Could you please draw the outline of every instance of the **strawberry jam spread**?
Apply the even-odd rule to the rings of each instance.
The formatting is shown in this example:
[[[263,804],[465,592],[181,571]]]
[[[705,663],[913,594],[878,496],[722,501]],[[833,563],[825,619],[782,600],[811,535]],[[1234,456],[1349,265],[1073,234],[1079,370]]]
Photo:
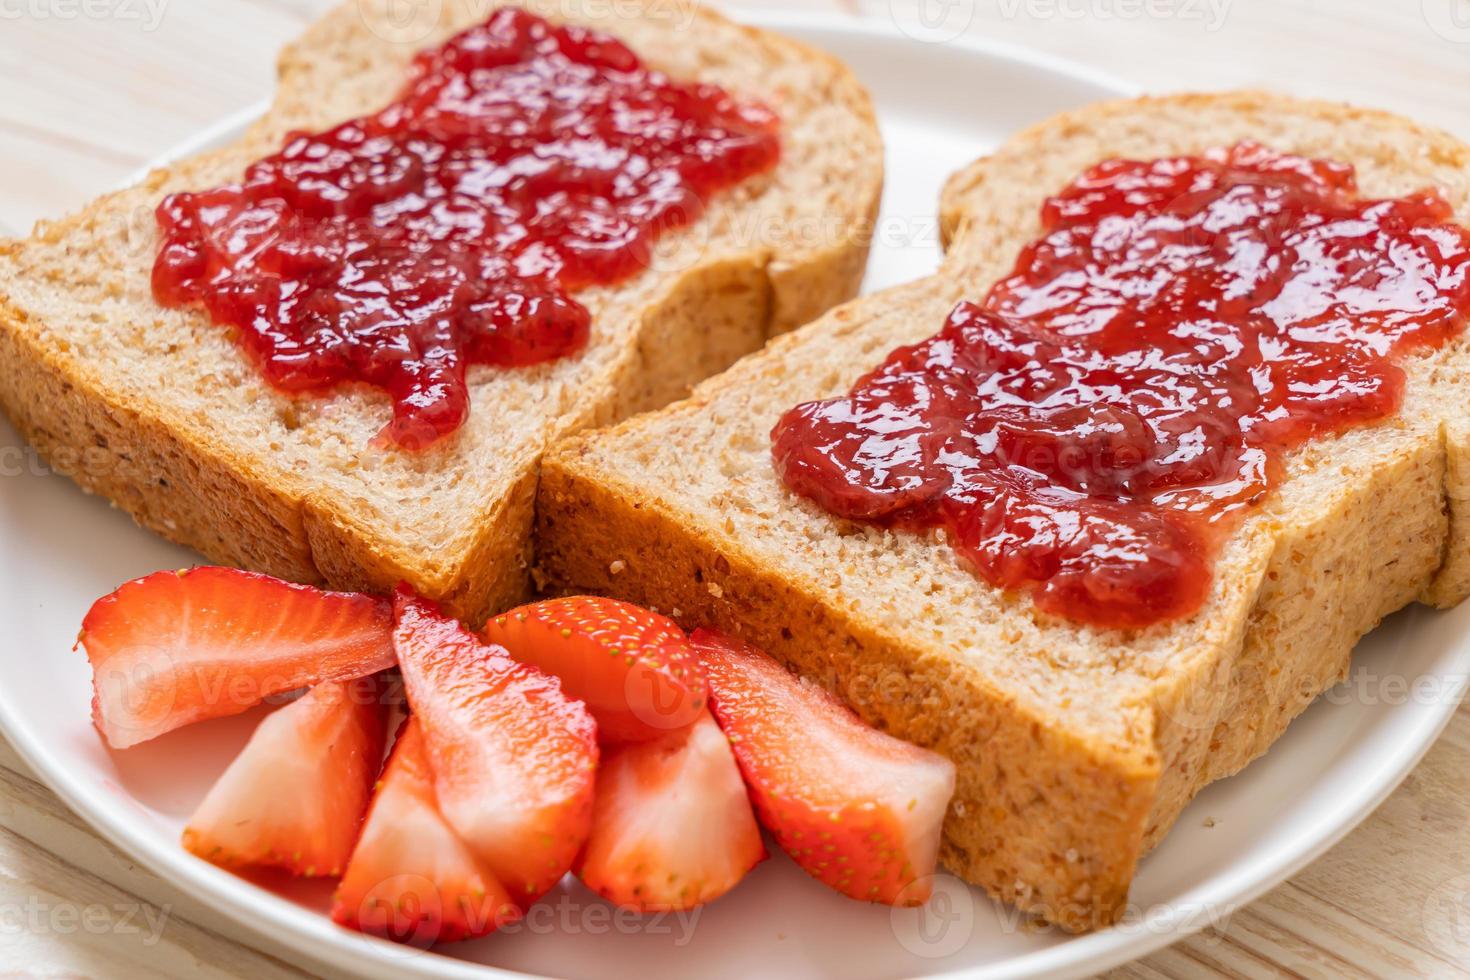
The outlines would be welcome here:
[[[1043,205],[1044,236],[1024,248],[1014,269],[981,303],[961,302],[937,336],[894,352],[843,397],[802,404],[785,413],[772,432],[775,466],[788,487],[842,517],[915,530],[938,528],[979,576],[996,587],[1028,591],[1038,609],[1084,623],[1127,629],[1185,616],[1201,607],[1224,535],[1280,478],[1284,452],[1310,439],[1386,418],[1398,410],[1404,386],[1401,356],[1439,345],[1463,329],[1470,306],[1470,232],[1449,223],[1452,209],[1433,192],[1389,200],[1359,200],[1351,167],[1243,144],[1197,157],[1101,162]]]
[[[779,153],[778,120],[765,107],[738,101],[712,85],[679,83],[644,67],[629,49],[611,37],[574,26],[555,26],[520,9],[502,8],[486,21],[415,57],[408,83],[396,102],[374,114],[320,133],[291,133],[281,151],[248,167],[240,184],[168,196],[156,210],[162,241],[153,272],[153,295],[164,306],[201,306],[216,323],[230,326],[270,383],[287,392],[320,391],[353,380],[384,389],[393,397],[393,418],[382,436],[407,449],[426,446],[456,430],[468,414],[467,365],[531,365],[575,353],[588,341],[590,314],[568,291],[621,280],[645,268],[655,236],[697,218],[708,195],[775,166]]]

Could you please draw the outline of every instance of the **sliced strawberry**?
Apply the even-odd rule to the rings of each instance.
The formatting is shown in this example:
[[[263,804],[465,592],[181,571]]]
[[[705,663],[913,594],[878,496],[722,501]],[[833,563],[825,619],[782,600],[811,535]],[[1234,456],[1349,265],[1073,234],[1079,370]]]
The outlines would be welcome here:
[[[343,926],[418,946],[467,939],[486,934],[519,917],[520,912],[490,867],[453,832],[438,810],[421,728],[412,717],[403,726],[373,800],[363,832],[336,893],[331,917]]]
[[[557,680],[512,659],[501,648],[487,645],[402,585],[395,595],[395,642],[409,702],[422,725],[440,811],[459,835],[496,873],[518,903],[528,904],[553,886],[569,870],[589,831],[598,754],[595,723],[583,704],[564,695]]]
[[[347,682],[326,682],[265,718],[242,751],[208,793],[183,833],[183,846],[200,857],[227,866],[277,867],[303,876],[340,875],[354,846],[384,754],[386,709],[376,677]]]
[[[920,904],[928,899],[944,815],[954,788],[955,770],[950,760],[870,728],[826,690],[795,675],[757,649],[709,630],[699,630],[692,636],[708,671],[713,712],[729,738],[761,821],[796,862],[810,874],[849,897],[892,904]]]
[[[385,601],[358,594],[334,593],[236,569],[206,566],[187,570],[159,572],[127,583],[94,603],[84,619],[78,641],[85,649],[94,673],[93,722],[111,746],[122,749],[193,722],[242,712],[270,696],[331,680],[348,680],[377,672],[393,664],[390,609]]]
[[[688,728],[706,704],[706,684],[703,669],[684,632],[672,620],[644,608],[618,600],[589,596],[577,596],[532,603],[493,618],[484,628],[488,641],[504,646],[517,659],[560,678],[565,692],[584,701],[598,722],[599,733],[605,743],[643,741]]]
[[[655,740],[622,746],[604,757],[599,773],[592,831],[577,870],[588,886],[615,904],[646,912],[688,909],[720,897],[766,856],[760,831],[729,744],[708,711],[702,711],[690,728]]]

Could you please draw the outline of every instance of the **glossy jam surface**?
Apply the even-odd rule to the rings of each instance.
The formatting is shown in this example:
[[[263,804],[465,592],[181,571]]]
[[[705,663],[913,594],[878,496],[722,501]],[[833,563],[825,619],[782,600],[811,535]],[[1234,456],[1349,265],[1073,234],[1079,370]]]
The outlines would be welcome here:
[[[1433,193],[1379,201],[1358,199],[1352,168],[1243,144],[1196,158],[1104,161],[1044,204],[1044,236],[1024,248],[1013,271],[981,303],[961,302],[937,336],[894,352],[844,397],[798,405],[772,431],[775,467],[789,487],[842,517],[919,530],[938,527],[979,575],[997,587],[1029,591],[1039,609],[1085,623],[1127,629],[1185,616],[1199,608],[1209,588],[1214,558],[1226,533],[1279,479],[1283,453],[1307,440],[1394,414],[1403,394],[1401,355],[1440,344],[1463,329],[1470,306],[1470,233],[1449,223],[1451,208]]]
[[[767,108],[737,101],[715,86],[679,83],[644,67],[630,50],[611,37],[573,26],[557,27],[516,8],[501,8],[488,21],[418,55],[400,98],[382,111],[321,133],[292,133],[281,152],[250,165],[240,184],[168,196],[156,210],[162,241],[153,272],[153,294],[162,305],[203,307],[215,322],[231,326],[270,382],[284,391],[321,391],[353,380],[387,390],[395,411],[382,437],[400,446],[418,449],[454,431],[468,414],[467,365],[525,366],[575,353],[587,342],[590,317],[568,291],[623,279],[645,268],[656,235],[696,219],[709,195],[774,166],[779,156],[778,122]]]

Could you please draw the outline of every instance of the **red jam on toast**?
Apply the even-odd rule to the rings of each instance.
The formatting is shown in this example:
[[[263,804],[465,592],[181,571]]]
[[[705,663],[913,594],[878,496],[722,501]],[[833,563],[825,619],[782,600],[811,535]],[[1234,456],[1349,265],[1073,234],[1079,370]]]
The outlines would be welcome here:
[[[518,8],[501,8],[486,21],[415,57],[409,82],[395,103],[321,133],[291,133],[281,151],[250,165],[239,184],[166,196],[156,211],[162,237],[152,276],[153,296],[166,307],[202,307],[215,323],[230,326],[269,382],[287,392],[316,392],[355,380],[387,391],[395,409],[381,439],[402,448],[420,449],[456,431],[468,414],[468,365],[522,366],[575,354],[587,341],[591,316],[569,291],[623,280],[648,266],[653,239],[698,217],[708,196],[776,165],[780,149],[777,118],[763,106],[738,101],[714,85],[680,83],[646,67],[619,40],[578,26],[557,26]]]
[[[1463,330],[1470,307],[1470,232],[1453,224],[1450,206],[1433,191],[1387,200],[1360,199],[1351,167],[1244,144],[1194,157],[1100,162],[1043,204],[1044,235],[1023,249],[1013,271],[980,303],[959,303],[938,335],[895,351],[844,396],[795,406],[772,432],[774,463],[786,486],[841,517],[918,530],[940,528],[976,572],[995,587],[1028,591],[1039,609],[1083,623],[1130,629],[1187,616],[1201,607],[1210,585],[1214,558],[1229,529],[1280,480],[1283,454],[1309,440],[1393,416],[1404,394],[1403,355],[1439,346]]]

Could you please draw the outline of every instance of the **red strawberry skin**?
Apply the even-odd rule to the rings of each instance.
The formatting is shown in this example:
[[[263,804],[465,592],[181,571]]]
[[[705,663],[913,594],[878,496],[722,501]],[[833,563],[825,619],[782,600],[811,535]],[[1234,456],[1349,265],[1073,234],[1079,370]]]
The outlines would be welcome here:
[[[528,904],[550,889],[569,870],[590,829],[598,751],[595,722],[582,703],[565,695],[556,679],[511,658],[501,647],[488,645],[401,585],[395,596],[395,642],[408,700],[421,725],[440,811],[458,834],[496,873],[518,904]]]
[[[123,749],[193,722],[240,713],[271,696],[328,681],[353,679],[380,671],[394,664],[390,607],[385,601],[358,594],[333,593],[237,569],[206,566],[180,571],[162,571],[130,582],[95,602],[84,618],[78,642],[85,649],[94,673],[93,722],[110,746]]]
[[[676,911],[713,901],[735,886],[766,854],[756,819],[729,744],[708,711],[702,711],[690,728],[656,739],[615,748],[605,757],[599,774],[592,832],[578,864],[578,873],[588,886],[613,903],[642,912]]]
[[[438,810],[422,732],[412,717],[404,723],[376,793],[360,839],[335,896],[331,916],[339,925],[419,947],[467,939],[489,933],[520,916],[520,911],[494,873],[451,829]]]
[[[504,646],[515,658],[559,678],[566,693],[585,702],[598,723],[600,735],[606,745],[653,739],[689,728],[706,704],[706,685],[703,668],[685,633],[671,619],[630,603],[595,596],[574,596],[531,603],[491,619],[484,628],[487,641]]]
[[[376,677],[347,682],[326,682],[265,718],[243,750],[211,789],[183,832],[183,846],[200,857],[228,867],[276,867],[303,876],[340,876],[356,840],[383,757],[387,709]]]
[[[954,788],[955,770],[950,760],[870,728],[828,691],[796,676],[756,648],[711,631],[698,630],[692,640],[703,656],[709,679],[713,712],[729,739],[759,817],[785,851],[808,873],[851,898],[890,904],[922,904],[929,896],[944,815]]]

